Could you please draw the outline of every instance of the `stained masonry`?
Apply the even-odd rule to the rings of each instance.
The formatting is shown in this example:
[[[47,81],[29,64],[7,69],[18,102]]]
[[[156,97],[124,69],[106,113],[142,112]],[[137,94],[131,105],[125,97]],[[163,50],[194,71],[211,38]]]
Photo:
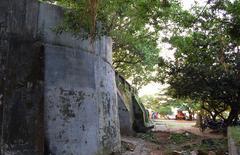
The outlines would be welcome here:
[[[111,65],[112,61],[111,48],[111,39],[107,37],[103,37],[91,45],[88,40],[81,41],[74,38],[69,33],[65,33],[58,35],[52,31],[54,27],[60,24],[64,14],[62,9],[56,6],[38,2],[37,0],[5,0],[0,2],[0,101],[0,108],[1,114],[0,119],[1,135],[1,155],[13,154],[20,155],[40,155],[45,154],[60,155],[84,155],[107,154],[120,149],[120,139],[119,122],[117,108],[117,95],[114,70]]]

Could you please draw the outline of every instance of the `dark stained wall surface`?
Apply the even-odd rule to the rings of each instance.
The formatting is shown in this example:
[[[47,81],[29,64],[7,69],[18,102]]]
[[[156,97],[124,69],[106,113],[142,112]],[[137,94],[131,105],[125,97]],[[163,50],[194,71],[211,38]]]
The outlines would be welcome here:
[[[43,86],[42,57],[43,55],[41,45],[37,44],[37,40],[36,35],[37,29],[38,4],[36,1],[26,0],[21,0],[15,1],[5,0],[0,2],[0,75],[1,117],[1,154],[21,154],[28,155],[37,154],[43,151],[43,146],[42,139],[38,139],[39,135],[41,135],[43,123],[40,116],[41,114],[43,102]]]
[[[52,5],[44,3],[40,3],[36,0],[0,0],[0,110],[1,114],[0,119],[0,155],[80,155],[109,154],[120,149],[120,139],[119,122],[117,108],[117,95],[114,71],[112,67],[112,43],[111,38],[103,37],[92,44],[87,40],[82,41],[75,38],[69,33],[65,33],[58,35],[52,30],[62,22],[64,12],[62,8]]]

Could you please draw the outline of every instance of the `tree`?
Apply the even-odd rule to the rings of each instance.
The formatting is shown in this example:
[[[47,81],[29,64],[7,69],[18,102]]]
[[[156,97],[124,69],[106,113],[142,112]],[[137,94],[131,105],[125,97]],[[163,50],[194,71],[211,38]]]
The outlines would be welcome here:
[[[159,108],[160,104],[160,103],[156,96],[150,95],[145,95],[140,98],[142,102],[147,109],[151,109],[155,111]]]
[[[131,79],[133,85],[137,86],[138,89],[143,85],[151,81],[155,81],[157,76],[154,76],[154,72],[156,72],[158,63],[160,58],[159,55],[160,50],[158,47],[159,32],[163,29],[164,25],[163,23],[168,20],[172,13],[178,14],[181,10],[180,4],[175,0],[163,0],[159,1],[153,0],[139,0],[135,1],[125,0],[44,0],[46,1],[60,5],[67,9],[64,22],[57,29],[58,32],[66,31],[71,32],[77,37],[84,38],[88,37],[93,38],[104,35],[111,36],[113,39],[113,65],[117,72],[127,79]]]
[[[160,116],[165,117],[169,116],[167,115],[171,115],[173,114],[172,109],[172,105],[169,104],[165,102],[165,98],[163,102],[162,98],[159,98],[159,96],[148,95],[144,95],[146,96],[141,97],[141,99],[143,103],[146,108],[151,109],[155,112],[158,112]]]
[[[158,108],[157,113],[158,111],[159,115],[165,118],[168,118],[168,115],[172,115],[173,114],[172,107],[169,105],[162,105]]]
[[[207,3],[204,9],[199,9],[197,6],[191,15],[196,18],[185,25],[183,34],[183,29],[179,30],[180,33],[175,34],[169,39],[169,43],[176,49],[175,60],[169,63],[166,71],[167,75],[166,81],[170,84],[169,93],[176,98],[189,98],[195,101],[201,102],[205,108],[209,107],[214,110],[215,114],[219,114],[223,111],[229,108],[230,112],[225,122],[230,125],[237,119],[240,112],[240,58],[239,43],[240,35],[239,31],[240,19],[240,11],[239,13],[240,4],[239,0],[232,1],[226,0],[212,0]]]
[[[173,107],[178,108],[183,111],[187,111],[189,115],[189,120],[193,120],[193,116],[201,109],[201,104],[190,99],[173,99],[167,103],[169,104]]]

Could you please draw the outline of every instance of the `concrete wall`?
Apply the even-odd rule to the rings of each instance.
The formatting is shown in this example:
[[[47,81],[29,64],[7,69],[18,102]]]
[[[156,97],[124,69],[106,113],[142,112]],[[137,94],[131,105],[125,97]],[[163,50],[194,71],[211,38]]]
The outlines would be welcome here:
[[[92,45],[87,40],[83,41],[75,39],[68,33],[57,35],[51,30],[61,22],[63,13],[61,8],[46,4],[40,4],[40,10],[39,22],[41,35],[44,42],[45,50],[45,123],[47,141],[50,153],[65,155],[63,154],[93,155],[97,153],[101,153],[106,154],[120,149],[120,139],[119,124],[117,112],[117,102],[115,78],[115,74],[112,67],[112,57],[111,53],[112,43],[111,38],[103,37]]]
[[[116,73],[116,79],[118,90],[118,109],[120,124],[120,130],[122,135],[132,135],[136,132],[145,132],[150,129],[153,128],[153,124],[149,119],[148,115],[144,106],[139,99],[136,90],[121,76]]]
[[[135,116],[134,115],[133,105],[132,98],[132,91],[131,87],[121,75],[116,74],[116,78],[118,90],[118,109],[120,125],[120,131],[122,135],[132,135],[134,134],[133,125]]]
[[[1,117],[1,153],[2,155],[9,154],[19,155],[23,154],[26,155],[39,154],[43,149],[43,142],[40,135],[43,133],[43,123],[42,119],[43,97],[43,88],[42,55],[41,47],[37,43],[36,37],[37,29],[36,30],[37,23],[38,5],[37,1],[23,0],[12,1],[8,0],[0,1],[0,75]]]
[[[132,116],[131,115],[131,114],[124,101],[124,98],[120,92],[118,90],[118,109],[120,124],[120,129],[121,135],[132,135],[134,134],[133,127],[133,121],[134,121]]]
[[[115,79],[115,74],[112,67],[112,43],[111,39],[107,37],[103,37],[92,44],[87,40],[78,40],[68,33],[58,35],[52,30],[63,20],[63,10],[59,7],[47,4],[39,3],[35,0],[6,0],[0,2],[0,34],[0,55],[0,82],[0,99],[1,97],[0,109],[3,114],[0,118],[1,132],[1,154],[5,155],[9,154],[24,155],[44,154],[43,142],[45,139],[45,154],[60,155],[89,155],[102,154],[106,155],[112,152],[120,150],[120,139],[119,122],[117,108],[117,95]],[[43,121],[44,123],[44,133],[43,130]]]
[[[227,132],[228,138],[228,149],[229,155],[239,155],[240,153],[240,149],[239,142],[236,142],[234,138],[234,136],[237,136],[235,135],[234,135],[232,130],[235,130],[236,133],[236,131],[238,132],[240,131],[239,127],[238,130],[236,126],[235,128],[237,129],[232,129],[235,127],[228,127],[228,134]]]

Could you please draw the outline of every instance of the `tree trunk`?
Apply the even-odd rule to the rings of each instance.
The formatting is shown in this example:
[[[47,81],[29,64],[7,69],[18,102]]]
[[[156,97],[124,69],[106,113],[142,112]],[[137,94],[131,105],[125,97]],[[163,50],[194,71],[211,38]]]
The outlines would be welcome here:
[[[202,116],[199,112],[199,114],[197,114],[197,119],[196,117],[197,121],[196,119],[196,125],[194,126],[199,127],[201,127],[202,121]]]
[[[215,114],[213,116],[212,114],[212,119],[215,123],[216,121],[216,119],[217,115]]]
[[[231,106],[231,110],[227,119],[226,122],[225,122],[227,126],[229,126],[233,124],[233,120],[237,119],[239,113],[239,109],[238,106]]]
[[[192,121],[193,119],[193,115],[191,111],[189,111],[189,120]]]

